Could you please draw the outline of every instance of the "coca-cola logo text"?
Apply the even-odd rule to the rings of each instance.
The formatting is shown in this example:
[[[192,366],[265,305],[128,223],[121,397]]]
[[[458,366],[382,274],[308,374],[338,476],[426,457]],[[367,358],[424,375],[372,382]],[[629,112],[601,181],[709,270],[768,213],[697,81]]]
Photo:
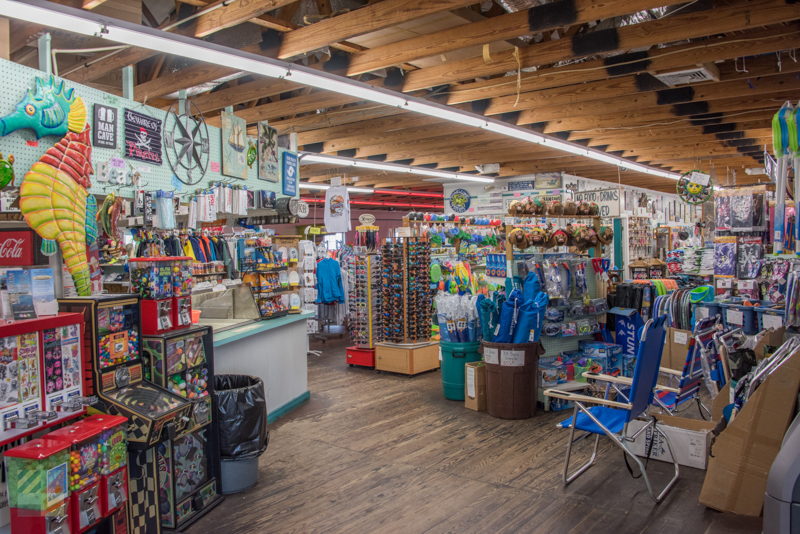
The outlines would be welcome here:
[[[23,246],[23,239],[8,238],[1,242],[0,243],[0,259],[21,259],[24,251]]]
[[[37,262],[34,256],[34,247],[36,244],[35,234],[29,230],[21,230],[19,231],[6,231],[0,232],[0,265],[5,266],[26,266],[33,265]]]

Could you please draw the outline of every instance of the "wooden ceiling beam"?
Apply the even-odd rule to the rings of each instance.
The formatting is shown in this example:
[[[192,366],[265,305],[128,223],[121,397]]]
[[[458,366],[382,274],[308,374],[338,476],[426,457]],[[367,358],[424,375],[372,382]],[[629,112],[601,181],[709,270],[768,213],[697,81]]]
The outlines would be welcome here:
[[[345,138],[365,135],[365,132],[388,132],[432,124],[437,121],[430,117],[414,113],[406,113],[401,115],[395,115],[330,127],[320,124],[320,128],[303,132],[298,135],[298,142],[301,146],[309,144],[318,143]]]
[[[228,106],[233,106],[257,99],[270,97],[303,87],[296,83],[270,78],[261,78],[245,83],[211,92],[204,93],[190,99],[204,115],[224,108]]]
[[[576,51],[573,44],[576,38],[550,41],[535,44],[519,50],[519,63],[513,51],[505,51],[498,54],[489,63],[481,56],[451,62],[406,73],[403,88],[404,92],[513,71],[520,65],[524,68],[545,65],[564,60],[605,52],[622,51],[652,46],[660,43],[684,40],[785,22],[800,18],[800,10],[782,0],[759,0],[749,1],[739,0],[729,6],[667,17],[658,20],[617,28],[601,35],[607,38],[605,43],[598,43],[592,47],[580,48]]]
[[[394,131],[380,132],[373,134],[346,137],[333,139],[324,143],[322,152],[331,153],[342,150],[373,146],[380,143],[388,143],[392,145],[411,141],[456,135],[469,134],[475,132],[475,128],[471,126],[460,125],[447,122],[433,122],[424,126]]]
[[[702,130],[702,126],[693,126],[689,124],[684,126],[679,125],[643,128],[635,127],[631,129],[611,130],[592,132],[572,132],[568,139],[574,141],[588,139],[591,146],[602,145],[605,141],[616,140],[625,140],[631,142],[639,140],[661,139],[667,142],[675,138],[687,135],[695,135]],[[736,127],[735,131],[742,131],[749,129],[771,128],[771,122],[769,118],[765,117],[751,120],[741,120],[735,122]]]
[[[671,88],[663,84],[659,86],[649,78],[643,81],[639,75],[621,76],[606,80],[543,90],[521,93],[518,100],[516,95],[495,98],[490,101],[484,113],[490,116],[520,110],[571,106],[581,103],[609,102],[609,99],[618,98],[617,102],[627,100],[631,96],[646,101],[648,105],[658,105],[662,97],[666,100],[670,94],[680,93],[680,99],[675,102],[694,100],[707,100],[720,97],[728,88],[739,88],[743,85],[749,86],[751,91],[757,91],[759,86],[763,86],[758,78],[785,75],[800,72],[800,63],[781,64],[776,56],[769,55],[748,61],[747,72],[737,71],[733,65],[725,65],[721,69],[719,82],[712,81]],[[685,64],[684,68],[692,68],[692,64]],[[800,46],[800,34],[797,39]],[[642,105],[637,102],[631,105]]]
[[[562,105],[540,106],[522,111],[516,123],[522,125],[575,117],[587,116],[600,113],[607,114],[624,112],[634,110],[641,112],[660,108],[671,110],[674,105],[689,106],[693,103],[700,105],[710,105],[715,101],[737,98],[752,98],[774,93],[800,90],[800,80],[793,71],[800,72],[800,62],[788,69],[789,73],[763,77],[759,79],[734,80],[726,82],[718,82],[680,88],[673,92],[645,92],[610,98],[601,98],[591,101],[577,102],[568,106]]]
[[[355,103],[359,101],[359,99],[341,94],[321,91],[314,91],[305,95],[269,103],[242,110],[236,112],[237,117],[244,119],[248,125],[265,120],[272,120],[312,111]],[[209,124],[217,126],[220,121],[219,116],[206,119]]]
[[[457,8],[472,4],[476,0],[383,0],[382,2],[372,3],[364,7],[296,29],[283,35],[278,54],[278,58],[289,58],[324,47],[336,42],[384,28],[427,15]]]
[[[296,0],[252,0],[250,1],[238,1],[222,7],[217,8],[201,15],[184,26],[171,30],[179,34],[197,38],[203,38],[229,27],[239,24],[266,12],[290,3]],[[68,78],[79,83],[85,83],[96,79],[110,72],[146,59],[160,53],[151,50],[132,47],[98,61],[89,60],[86,66],[69,74]],[[102,53],[99,57],[105,57]]]
[[[676,115],[671,107],[664,106],[658,108],[642,110],[632,109],[625,112],[599,113],[577,117],[561,118],[550,121],[544,128],[545,133],[568,131],[595,130],[606,127],[626,127],[653,124],[673,126],[677,124],[688,125],[692,119],[690,115]],[[739,116],[751,119],[759,115],[759,110],[764,110],[765,115],[771,116],[780,105],[776,101],[796,97],[797,91],[784,91],[758,97],[748,98],[744,97],[718,100],[709,102],[707,106],[702,106],[703,111],[694,115],[705,115],[711,113],[721,113],[731,115],[730,122],[734,122],[745,119]],[[733,115],[741,112],[743,115]],[[725,115],[723,120],[728,120]]]
[[[739,57],[769,53],[784,50],[787,44],[791,47],[800,46],[800,24],[792,23],[785,25],[777,25],[767,29],[756,29],[745,33],[710,37],[702,42],[696,42],[645,51],[646,57],[638,69],[634,64],[629,68],[636,68],[635,72],[653,72],[673,70],[684,66],[735,59]],[[520,92],[535,91],[614,78],[604,60],[599,59],[584,62],[577,65],[544,68],[532,73],[523,73]],[[516,94],[516,76],[505,76],[453,86],[449,90],[448,104],[460,103]]]
[[[562,4],[560,8],[564,17],[552,17],[552,7],[534,7],[529,9],[497,16],[436,32],[375,47],[353,55],[346,74],[351,76],[420,59],[471,46],[482,45],[533,33],[550,30],[569,24],[578,24],[610,18],[664,5],[664,0],[634,0],[623,2],[597,2],[593,0],[574,0],[570,5]]]
[[[271,123],[280,133],[301,132],[317,129],[321,127],[329,127],[363,121],[376,118],[391,116],[397,116],[408,113],[396,108],[392,108],[385,106],[379,106],[372,103],[349,107],[322,115],[316,115],[286,120],[276,121]],[[255,135],[256,131],[254,127],[248,129],[248,134]]]

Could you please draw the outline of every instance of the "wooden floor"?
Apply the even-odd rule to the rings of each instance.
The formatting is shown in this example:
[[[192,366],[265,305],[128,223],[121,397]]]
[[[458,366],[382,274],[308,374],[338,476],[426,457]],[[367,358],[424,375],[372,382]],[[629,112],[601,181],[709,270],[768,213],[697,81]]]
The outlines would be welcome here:
[[[604,449],[599,463],[566,489],[560,479],[567,432],[554,427],[564,414],[543,414],[524,421],[507,421],[464,409],[462,403],[443,399],[439,371],[409,378],[349,367],[344,363],[343,348],[327,344],[321,357],[309,361],[310,401],[271,427],[270,447],[260,460],[260,483],[248,492],[229,497],[188,531],[192,534],[296,533],[494,533],[498,532],[565,533],[760,533],[760,520],[713,512],[696,503],[704,472],[684,467],[679,482],[662,505],[655,506],[647,495],[642,481],[630,478],[619,450]],[[667,479],[667,465],[653,460],[649,469],[659,483]]]

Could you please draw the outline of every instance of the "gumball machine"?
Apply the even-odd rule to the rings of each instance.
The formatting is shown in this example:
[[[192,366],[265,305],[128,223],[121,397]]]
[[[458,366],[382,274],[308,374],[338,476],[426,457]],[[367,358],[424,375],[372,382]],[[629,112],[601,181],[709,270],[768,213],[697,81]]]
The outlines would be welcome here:
[[[71,509],[69,505],[69,484],[68,469],[70,445],[62,441],[39,437],[5,452],[4,455],[12,534],[71,534],[76,531],[71,530]]]
[[[219,502],[215,474],[219,465],[218,448],[214,443],[216,432],[212,430],[213,344],[211,329],[205,325],[159,335],[143,336],[143,348],[145,360],[145,374],[152,382],[189,401],[192,405],[191,419],[186,433],[160,444],[157,449],[157,464],[159,468],[159,487],[161,520],[163,528],[180,529],[204,513]]]
[[[173,258],[165,257],[153,257],[151,258],[134,258],[129,260],[129,267],[132,292],[137,293],[141,298],[140,302],[141,314],[141,329],[143,334],[159,334],[173,329]]]
[[[193,279],[192,258],[186,257],[172,258],[172,279],[173,283],[172,322],[174,329],[191,327],[191,296],[193,284]]]
[[[91,416],[83,420],[82,424],[95,426],[99,429],[100,455],[100,491],[102,515],[106,517],[123,507],[127,501],[128,491],[127,452],[127,445],[126,428],[128,421],[127,417],[100,414]]]
[[[81,533],[100,522],[102,518],[100,483],[102,450],[101,429],[97,425],[87,424],[81,421],[49,433],[48,438],[65,443],[69,446],[68,474],[70,495],[70,505],[72,521],[72,533]]]

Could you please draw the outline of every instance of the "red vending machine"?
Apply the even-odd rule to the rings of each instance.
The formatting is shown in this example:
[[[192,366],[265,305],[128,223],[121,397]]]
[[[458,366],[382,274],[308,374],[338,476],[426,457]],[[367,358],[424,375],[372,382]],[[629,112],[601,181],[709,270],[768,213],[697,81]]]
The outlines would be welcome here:
[[[72,527],[73,517],[69,499],[69,487],[68,466],[70,445],[63,441],[44,438],[29,441],[4,453],[4,455],[12,534],[74,534]]]

